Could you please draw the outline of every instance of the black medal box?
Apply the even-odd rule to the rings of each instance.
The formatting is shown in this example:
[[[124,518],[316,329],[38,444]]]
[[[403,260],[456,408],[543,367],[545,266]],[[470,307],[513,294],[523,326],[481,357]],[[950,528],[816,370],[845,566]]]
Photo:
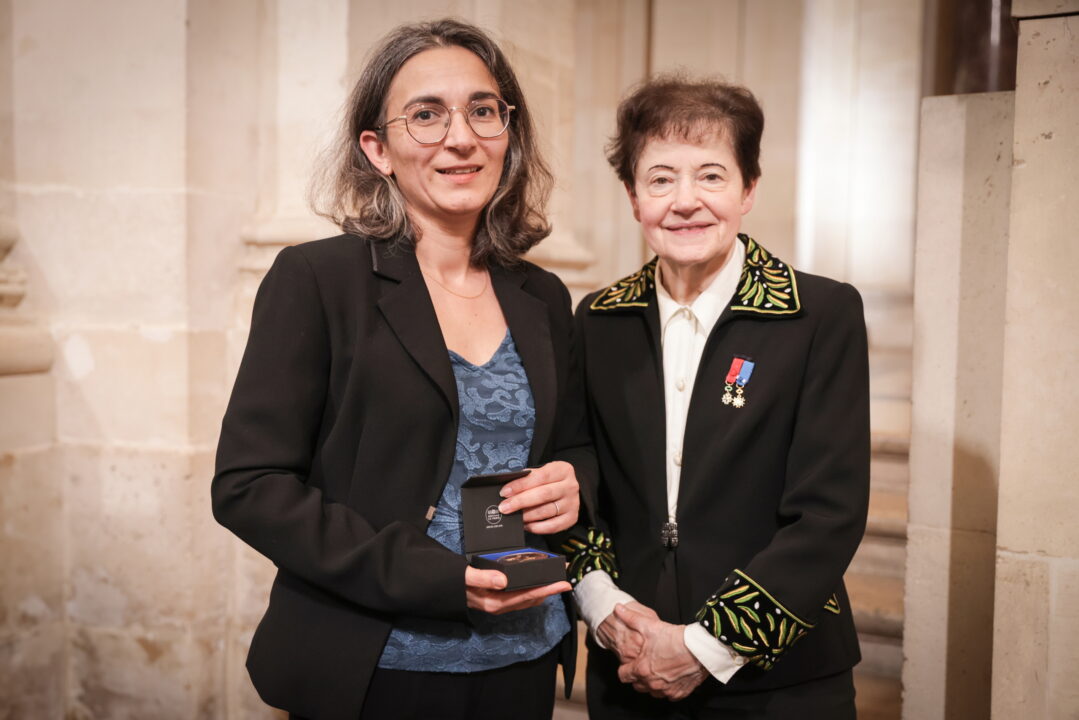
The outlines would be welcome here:
[[[462,510],[465,554],[474,568],[499,570],[506,575],[508,583],[505,590],[514,590],[544,585],[566,580],[565,559],[562,555],[526,546],[521,512],[504,515],[497,508],[503,499],[499,494],[503,485],[529,473],[524,471],[470,477],[462,486]]]

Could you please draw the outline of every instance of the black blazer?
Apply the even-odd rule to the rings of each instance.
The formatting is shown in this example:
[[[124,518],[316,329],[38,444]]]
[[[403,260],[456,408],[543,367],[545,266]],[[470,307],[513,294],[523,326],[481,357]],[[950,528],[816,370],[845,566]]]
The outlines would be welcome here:
[[[467,620],[464,578],[466,560],[425,535],[429,507],[436,505],[452,466],[459,410],[455,380],[436,315],[413,252],[347,235],[282,249],[256,295],[248,343],[223,423],[211,493],[215,518],[278,566],[269,606],[253,638],[247,664],[254,685],[266,703],[310,718],[357,718],[367,685],[396,616]],[[554,275],[526,262],[516,270],[491,269],[491,281],[529,378],[537,410],[529,466],[561,458],[574,464],[583,486],[595,472],[579,390],[572,388],[572,323],[568,291]],[[562,662],[569,681],[573,674],[575,641],[572,633],[563,643]]]
[[[771,644],[782,620],[784,630],[779,654],[761,653],[756,662],[740,670],[722,691],[780,687],[851,668],[861,657],[842,576],[863,534],[867,510],[870,448],[867,343],[860,296],[851,286],[793,270],[744,235],[747,257],[737,291],[706,341],[688,411],[678,503],[677,580],[681,615],[668,621],[689,624],[700,614],[710,632],[715,626],[708,599],[722,619],[728,616],[715,597],[748,585],[757,594],[739,614],[750,627],[739,624],[726,640],[764,649],[756,628],[761,626]],[[646,605],[652,605],[667,549],[661,541],[661,525],[667,521],[663,371],[653,261],[639,272],[583,300],[577,312],[591,421],[601,473],[597,513],[608,525],[621,571],[619,585]],[[749,358],[756,366],[743,391],[744,407],[722,403],[728,372],[735,357]]]

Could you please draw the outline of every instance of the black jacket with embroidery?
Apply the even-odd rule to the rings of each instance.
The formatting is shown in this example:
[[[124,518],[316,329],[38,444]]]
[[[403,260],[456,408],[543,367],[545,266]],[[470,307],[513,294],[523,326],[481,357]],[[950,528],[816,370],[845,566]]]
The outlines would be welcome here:
[[[718,638],[751,660],[726,686],[732,690],[778,688],[851,668],[861,658],[842,577],[862,537],[867,514],[870,452],[867,341],[860,297],[852,286],[794,270],[742,234],[747,256],[738,289],[706,341],[690,403],[684,439],[677,517],[679,539],[677,557],[680,617],[663,619],[680,623],[699,621]],[[660,528],[666,520],[665,425],[662,355],[653,261],[637,273],[585,298],[575,313],[582,345],[590,419],[601,471],[597,513],[605,521],[621,573],[617,584],[650,607],[666,550]],[[740,394],[745,404],[722,401],[725,393],[737,398],[739,387],[725,383],[735,357],[754,362],[753,372]]]

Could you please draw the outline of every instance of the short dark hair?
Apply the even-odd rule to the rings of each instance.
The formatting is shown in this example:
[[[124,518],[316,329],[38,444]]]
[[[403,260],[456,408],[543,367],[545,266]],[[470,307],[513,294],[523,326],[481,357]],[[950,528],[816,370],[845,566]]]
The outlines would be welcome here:
[[[623,183],[632,186],[636,164],[647,142],[657,138],[678,138],[696,142],[716,130],[722,130],[731,142],[744,182],[747,187],[760,177],[759,155],[764,123],[763,111],[755,97],[747,88],[713,79],[692,79],[680,74],[666,74],[645,81],[637,86],[623,99],[618,108],[616,134],[607,146],[607,159]]]
[[[454,19],[403,25],[391,31],[373,51],[348,100],[343,126],[332,154],[327,156],[311,188],[310,199],[314,211],[338,224],[344,231],[411,246],[418,238],[417,229],[408,216],[405,201],[394,178],[384,175],[368,160],[359,143],[360,133],[383,126],[386,98],[393,79],[408,60],[426,50],[453,46],[465,48],[480,58],[490,72],[505,102],[517,108],[510,114],[509,143],[498,188],[481,217],[473,243],[471,261],[474,266],[513,265],[528,250],[551,232],[544,212],[554,180],[537,147],[531,115],[515,75],[505,55],[488,35],[476,26]]]

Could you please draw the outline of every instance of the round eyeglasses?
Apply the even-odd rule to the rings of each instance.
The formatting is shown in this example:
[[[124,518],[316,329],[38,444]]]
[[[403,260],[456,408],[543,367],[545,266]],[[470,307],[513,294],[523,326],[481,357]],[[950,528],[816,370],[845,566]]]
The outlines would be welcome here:
[[[447,107],[439,103],[427,102],[414,103],[405,107],[403,114],[388,120],[381,126],[376,129],[381,131],[394,122],[403,121],[410,136],[420,144],[439,144],[448,134],[452,113],[459,110],[463,112],[468,125],[477,136],[483,138],[494,138],[505,132],[509,123],[510,111],[517,109],[499,98],[491,97],[473,100],[463,107]]]

